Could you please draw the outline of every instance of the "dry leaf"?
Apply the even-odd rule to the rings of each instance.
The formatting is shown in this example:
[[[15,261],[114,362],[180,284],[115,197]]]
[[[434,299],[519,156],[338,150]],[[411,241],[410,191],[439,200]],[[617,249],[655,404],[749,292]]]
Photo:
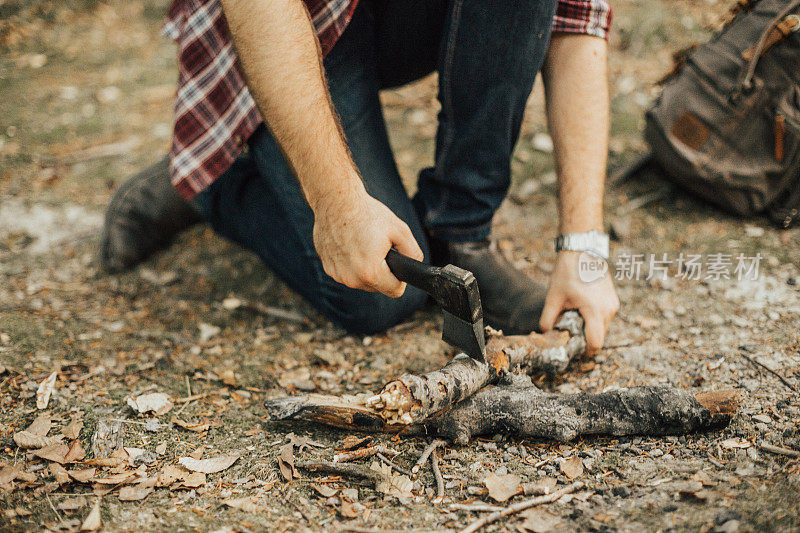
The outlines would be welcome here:
[[[4,467],[0,471],[0,486],[8,485],[17,478],[22,471],[22,466],[15,466],[9,465]]]
[[[59,503],[58,508],[63,511],[69,512],[78,510],[85,506],[88,503],[85,497],[80,496],[73,498],[68,498]]]
[[[68,473],[75,481],[82,483],[86,483],[92,478],[93,478],[96,472],[97,468],[87,468],[89,469],[75,470],[69,470]]]
[[[577,456],[573,456],[560,460],[560,470],[571,480],[580,477],[584,472],[584,468],[582,460]]]
[[[171,410],[174,406],[166,393],[156,393],[142,394],[136,398],[128,398],[127,403],[133,410],[139,414],[145,414],[149,412],[155,413],[156,416],[161,416]]]
[[[53,371],[46,379],[42,381],[37,390],[36,397],[36,407],[41,410],[47,408],[50,398],[55,386],[58,371]]]
[[[59,435],[50,437],[33,434],[27,430],[23,430],[14,434],[13,439],[19,448],[24,449],[38,449],[57,444],[62,440],[63,436]]]
[[[73,440],[79,439],[80,433],[83,426],[82,420],[74,419],[60,432],[68,439]]]
[[[147,497],[154,489],[151,487],[140,485],[135,485],[131,486],[125,486],[120,489],[118,497],[120,501],[140,501]]]
[[[98,498],[95,504],[90,512],[84,520],[80,528],[81,531],[96,531],[101,528],[100,498]]]
[[[46,436],[51,428],[52,424],[50,416],[48,413],[42,413],[35,419],[25,431],[31,434],[42,437]]]
[[[165,441],[156,446],[155,450],[158,455],[163,455],[166,451],[167,447],[167,443]]]
[[[370,467],[371,469],[381,473],[383,479],[376,484],[376,491],[401,498],[411,498],[413,495],[412,491],[413,487],[413,483],[409,477],[405,475],[395,475],[391,466],[381,463],[373,462]]]
[[[76,462],[83,460],[86,454],[79,440],[75,440],[70,446],[68,451],[65,456],[64,461],[69,463]]]
[[[54,477],[56,482],[60,484],[65,484],[70,482],[70,477],[67,471],[64,467],[57,463],[49,463],[48,468]]]
[[[497,475],[491,472],[483,481],[489,492],[490,497],[499,502],[505,502],[519,492],[521,478],[515,474]]]
[[[345,499],[342,499],[340,509],[340,515],[345,518],[358,518],[358,511],[355,509],[354,504]]]
[[[69,447],[64,444],[53,444],[34,451],[33,454],[41,458],[60,463],[65,463],[65,457],[69,451]]]
[[[283,445],[280,450],[280,454],[278,458],[278,463],[280,471],[286,481],[291,481],[296,475],[294,466],[293,445],[290,441],[290,443]]]
[[[181,467],[176,465],[166,465],[159,474],[157,479],[156,486],[163,487],[171,485],[177,481],[185,478],[189,473]]]
[[[116,485],[130,481],[132,481],[138,471],[125,471],[105,477],[94,478],[90,481],[97,484],[108,485]]]
[[[234,464],[240,456],[238,455],[226,455],[199,460],[189,457],[181,457],[177,462],[189,470],[195,472],[201,472],[207,474],[216,473],[225,470]]]
[[[326,498],[332,497],[338,493],[338,490],[323,484],[312,483],[311,486],[314,490],[322,496]]]
[[[250,513],[256,513],[261,511],[261,506],[257,502],[255,497],[251,496],[247,497],[226,499],[222,501],[224,505]]]
[[[172,418],[172,423],[184,429],[195,432],[203,432],[207,431],[210,427],[210,423],[190,423],[176,418]]]
[[[188,489],[192,489],[200,487],[206,484],[206,475],[201,472],[194,472],[189,474],[184,478],[169,488],[172,490]]]
[[[525,519],[522,523],[517,526],[518,531],[522,533],[546,533],[554,529],[561,521],[560,517],[541,509],[530,509],[522,515]]]

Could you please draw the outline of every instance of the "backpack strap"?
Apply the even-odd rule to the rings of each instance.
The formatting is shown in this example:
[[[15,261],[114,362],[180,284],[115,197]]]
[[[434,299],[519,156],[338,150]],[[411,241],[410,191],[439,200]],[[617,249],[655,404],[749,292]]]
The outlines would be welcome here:
[[[763,53],[777,41],[767,44],[772,39],[776,39],[776,30],[781,33],[781,30],[796,31],[800,28],[800,20],[797,16],[789,17],[793,10],[800,6],[800,0],[792,0],[770,23],[764,31],[755,47],[743,52],[750,54],[747,70],[743,74],[740,84],[740,91],[743,92],[749,91],[752,87],[752,82],[756,67]],[[788,16],[788,23],[781,25]]]

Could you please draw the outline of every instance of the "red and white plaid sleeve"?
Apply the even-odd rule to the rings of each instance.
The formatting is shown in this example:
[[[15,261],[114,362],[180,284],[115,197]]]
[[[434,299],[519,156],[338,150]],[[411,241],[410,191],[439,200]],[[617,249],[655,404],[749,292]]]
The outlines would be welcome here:
[[[247,140],[262,122],[262,118],[248,89],[239,65],[228,26],[219,0],[173,0],[162,33],[178,42],[179,74],[174,116],[174,130],[170,158],[170,171],[173,184],[181,195],[188,199],[203,190],[226,170],[241,152]],[[318,35],[323,54],[331,49],[351,18],[358,0],[304,0]]]
[[[612,9],[607,0],[558,0],[553,26],[553,32],[577,33],[591,35],[606,39],[610,30],[613,14]]]

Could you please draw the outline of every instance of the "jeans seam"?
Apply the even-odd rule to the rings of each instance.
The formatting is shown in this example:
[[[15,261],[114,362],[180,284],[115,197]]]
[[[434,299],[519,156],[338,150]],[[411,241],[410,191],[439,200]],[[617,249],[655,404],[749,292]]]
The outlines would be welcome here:
[[[451,25],[447,37],[447,41],[441,83],[443,96],[442,103],[445,114],[452,114],[453,109],[451,89],[451,85],[452,65],[454,60],[455,48],[455,43],[459,29],[461,12],[464,0],[455,0],[452,10],[451,19]],[[441,170],[439,163],[445,160],[449,148],[452,143],[454,132],[451,119],[451,125],[443,140],[443,145],[434,171],[434,175]],[[447,203],[449,195],[449,189],[445,189],[442,194],[439,204],[436,208],[430,210],[425,219],[430,220],[439,213],[447,208]]]

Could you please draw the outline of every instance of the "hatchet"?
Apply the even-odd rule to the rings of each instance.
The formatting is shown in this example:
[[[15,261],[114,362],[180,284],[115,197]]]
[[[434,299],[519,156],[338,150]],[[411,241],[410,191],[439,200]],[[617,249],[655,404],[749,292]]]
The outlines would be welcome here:
[[[398,279],[424,291],[432,297],[442,309],[444,317],[442,339],[478,361],[485,362],[485,338],[482,308],[476,279],[471,272],[452,265],[437,267],[425,264],[403,255],[392,247],[386,257],[386,261],[391,271]]]

